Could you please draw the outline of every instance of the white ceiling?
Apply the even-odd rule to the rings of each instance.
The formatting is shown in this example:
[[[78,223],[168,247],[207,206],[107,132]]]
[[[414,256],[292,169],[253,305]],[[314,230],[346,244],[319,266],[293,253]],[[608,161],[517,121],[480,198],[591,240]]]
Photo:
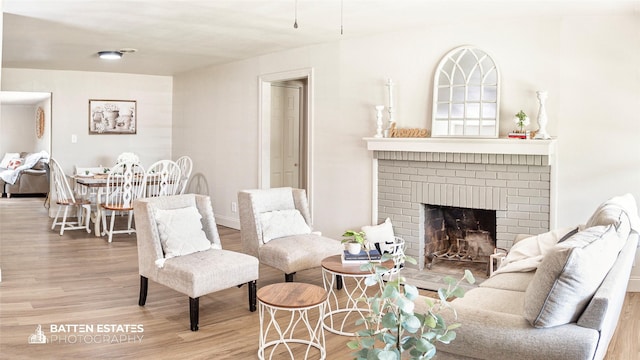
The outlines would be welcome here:
[[[549,1],[513,0],[476,1],[447,0],[149,0],[3,0],[4,19],[2,67],[95,71],[163,75],[171,75],[211,65],[229,62],[283,50],[377,33],[393,31],[446,21],[461,21],[481,15],[497,21],[506,17],[521,16],[526,27],[526,18],[531,16],[573,14],[601,14],[605,12],[640,12],[640,0],[561,0]],[[136,53],[126,54],[121,61],[98,60],[96,53],[101,50],[118,50],[124,48],[138,49]],[[299,29],[293,29],[296,4]],[[340,35],[341,13],[344,33]]]

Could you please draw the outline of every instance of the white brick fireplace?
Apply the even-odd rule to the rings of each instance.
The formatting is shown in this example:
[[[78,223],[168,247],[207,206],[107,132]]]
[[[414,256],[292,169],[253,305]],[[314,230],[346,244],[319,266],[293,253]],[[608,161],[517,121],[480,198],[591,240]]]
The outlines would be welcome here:
[[[407,255],[417,258],[420,270],[425,266],[425,204],[491,210],[496,210],[496,246],[507,249],[511,247],[514,236],[521,233],[537,234],[555,227],[556,219],[555,178],[556,165],[555,160],[556,140],[417,138],[366,138],[368,150],[373,151],[373,223],[379,223],[387,217],[391,218],[396,234],[404,238],[407,245]]]

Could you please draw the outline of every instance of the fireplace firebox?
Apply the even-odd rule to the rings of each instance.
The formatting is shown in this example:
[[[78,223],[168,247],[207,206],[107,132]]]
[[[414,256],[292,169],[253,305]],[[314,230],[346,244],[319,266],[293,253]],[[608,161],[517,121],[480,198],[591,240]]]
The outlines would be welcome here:
[[[426,265],[428,269],[438,260],[465,262],[471,262],[488,263],[490,255],[494,253],[496,246],[496,211],[490,210],[434,205],[425,204],[425,243]]]

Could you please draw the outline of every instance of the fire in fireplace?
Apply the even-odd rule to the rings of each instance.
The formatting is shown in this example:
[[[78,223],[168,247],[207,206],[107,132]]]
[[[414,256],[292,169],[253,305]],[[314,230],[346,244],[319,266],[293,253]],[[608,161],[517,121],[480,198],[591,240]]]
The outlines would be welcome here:
[[[496,210],[475,209],[434,205],[425,204],[425,250],[426,255],[425,262],[428,269],[438,260],[459,261],[488,263],[490,255],[494,253],[496,246]]]

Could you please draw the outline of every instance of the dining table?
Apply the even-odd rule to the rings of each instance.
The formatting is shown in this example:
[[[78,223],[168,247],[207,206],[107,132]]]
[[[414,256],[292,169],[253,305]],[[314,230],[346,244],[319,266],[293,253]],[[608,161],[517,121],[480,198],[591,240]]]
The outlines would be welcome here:
[[[107,174],[76,174],[71,177],[72,179],[79,187],[84,187],[83,191],[80,192],[81,196],[86,196],[95,210],[91,215],[91,220],[94,224],[94,232],[96,237],[101,236],[102,202],[102,196],[107,184]],[[159,181],[158,174],[154,174],[145,176],[147,185],[158,184]]]
[[[90,218],[94,225],[94,232],[96,237],[101,236],[101,198],[103,191],[107,183],[107,174],[91,175],[85,175],[77,174],[72,177],[73,181],[79,186],[84,188],[84,191],[80,192],[81,196],[86,196],[91,203],[93,209],[95,206],[95,211],[91,214]],[[90,195],[95,194],[95,197]]]

